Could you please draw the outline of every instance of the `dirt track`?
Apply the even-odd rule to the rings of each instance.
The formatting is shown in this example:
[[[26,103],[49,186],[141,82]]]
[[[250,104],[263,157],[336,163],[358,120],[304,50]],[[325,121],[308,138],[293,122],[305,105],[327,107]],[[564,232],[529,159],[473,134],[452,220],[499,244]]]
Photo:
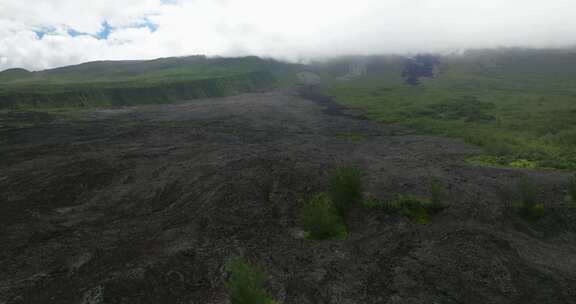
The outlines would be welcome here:
[[[184,104],[95,111],[73,119],[45,114],[0,114],[0,277],[0,303],[228,303],[223,264],[226,259],[240,254],[262,265],[270,273],[268,291],[282,303],[484,303],[576,303],[576,212],[564,205],[566,175],[561,173],[470,167],[461,160],[480,151],[455,140],[412,135],[399,128],[372,123],[321,98],[303,99],[290,92],[272,92],[196,101]],[[426,181],[432,176],[442,179],[449,186],[450,207],[434,217],[430,225],[417,225],[401,217],[355,208],[348,222],[350,233],[345,241],[308,242],[297,237],[298,205],[310,195],[325,190],[327,172],[340,164],[356,163],[366,171],[366,191],[384,200],[398,193],[426,194]],[[528,224],[510,214],[507,207],[510,186],[524,174],[542,186],[548,214],[536,224]]]

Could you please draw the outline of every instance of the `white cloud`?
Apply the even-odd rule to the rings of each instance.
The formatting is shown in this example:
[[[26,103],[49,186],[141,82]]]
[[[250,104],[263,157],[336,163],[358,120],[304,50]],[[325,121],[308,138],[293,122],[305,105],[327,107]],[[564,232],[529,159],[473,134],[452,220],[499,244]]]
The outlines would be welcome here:
[[[292,59],[298,58],[353,53],[370,53],[444,50],[472,47],[515,46],[540,46],[544,47],[574,45],[576,41],[573,31],[576,27],[576,3],[572,0],[411,0],[314,0],[273,1],[269,0],[186,0],[172,1],[150,0],[99,0],[89,1],[67,0],[0,0],[0,69],[15,67],[40,69],[92,60],[115,59],[138,59],[191,54],[228,55],[256,54]],[[104,20],[115,28],[105,40],[90,36],[70,36],[69,29],[94,35],[101,31]],[[145,27],[135,28],[130,25],[143,23],[144,17],[159,26],[155,32]],[[51,33],[39,39],[35,31],[51,28]]]
[[[0,19],[11,19],[31,27],[48,27],[66,25],[79,31],[93,33],[100,30],[101,22],[106,20],[119,25],[124,24],[143,15],[157,11],[160,4],[160,0],[91,0],[87,1],[69,0],[2,0],[0,3]]]

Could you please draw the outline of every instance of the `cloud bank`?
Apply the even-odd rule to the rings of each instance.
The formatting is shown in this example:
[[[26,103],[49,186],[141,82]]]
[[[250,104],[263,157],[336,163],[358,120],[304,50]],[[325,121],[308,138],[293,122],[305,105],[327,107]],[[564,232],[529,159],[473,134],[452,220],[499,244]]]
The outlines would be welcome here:
[[[198,54],[227,56],[236,55],[257,55],[292,60],[349,54],[365,54],[455,50],[470,48],[511,46],[534,47],[553,47],[572,46],[576,44],[576,2],[572,0],[376,0],[151,0],[101,0],[89,1],[67,0],[1,0],[0,5],[0,70],[17,67],[36,70],[96,60],[145,59]]]

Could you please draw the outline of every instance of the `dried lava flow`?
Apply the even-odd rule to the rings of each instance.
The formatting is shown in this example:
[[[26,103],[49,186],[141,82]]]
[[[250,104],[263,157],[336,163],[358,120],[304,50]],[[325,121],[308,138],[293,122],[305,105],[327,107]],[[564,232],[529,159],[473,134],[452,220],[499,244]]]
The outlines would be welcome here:
[[[292,92],[270,92],[196,101],[182,104],[95,111],[76,119],[57,117],[33,121],[28,126],[18,126],[3,113],[0,134],[0,221],[0,303],[229,303],[223,264],[229,257],[241,255],[260,264],[268,273],[267,291],[280,303],[574,303],[576,298],[576,214],[563,207],[565,173],[472,167],[460,161],[479,150],[452,139],[410,135],[394,126],[378,125],[352,113],[321,96],[300,95]],[[441,179],[448,185],[450,205],[427,225],[417,225],[403,217],[355,207],[347,220],[349,235],[345,240],[312,242],[297,237],[300,201],[326,189],[327,172],[342,163],[354,163],[365,169],[365,191],[383,200],[401,192],[425,196],[430,175]],[[508,213],[506,189],[524,175],[539,182],[549,213],[535,225],[523,222]]]

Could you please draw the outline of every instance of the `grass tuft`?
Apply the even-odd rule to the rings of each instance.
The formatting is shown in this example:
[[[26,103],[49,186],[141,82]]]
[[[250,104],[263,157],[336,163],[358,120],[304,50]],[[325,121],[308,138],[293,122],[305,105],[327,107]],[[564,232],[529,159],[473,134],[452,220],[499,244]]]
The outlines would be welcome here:
[[[346,228],[343,219],[338,212],[327,193],[321,193],[314,196],[303,208],[301,218],[303,227],[309,239],[319,240],[343,238],[346,234]]]
[[[358,143],[366,140],[367,138],[368,137],[364,134],[356,132],[348,132],[344,133],[340,133],[336,135],[339,138],[347,140],[354,143]]]
[[[278,304],[265,291],[263,287],[265,283],[266,277],[265,272],[258,267],[251,265],[242,258],[237,257],[230,260],[227,264],[227,270],[230,274],[230,278],[226,285],[230,293],[230,299],[232,304]]]
[[[539,201],[538,198],[540,192],[540,188],[536,185],[526,178],[522,178],[517,185],[518,191],[518,197],[515,203],[515,208],[517,212],[521,217],[530,222],[534,222],[538,220],[544,216],[545,212],[545,208],[544,204]]]
[[[432,178],[429,184],[430,200],[430,208],[432,212],[440,211],[446,208],[447,204],[448,196],[448,192],[444,183],[440,179],[436,178]]]
[[[398,214],[407,217],[414,222],[421,224],[426,224],[430,222],[430,216],[436,214],[447,208],[448,192],[443,182],[436,178],[432,178],[429,184],[430,199],[417,197],[413,195],[398,195],[395,199],[390,202],[382,201],[372,197],[368,197],[362,202],[362,206],[367,209],[374,209],[381,210],[390,214]]]
[[[395,201],[390,201],[380,200],[372,196],[370,196],[365,198],[362,202],[362,207],[366,209],[376,210],[380,210],[390,214],[396,213],[398,210],[397,205],[396,207]]]
[[[430,222],[430,217],[446,208],[445,200],[434,202],[431,198],[430,200],[412,195],[398,195],[392,202],[381,201],[374,198],[369,198],[363,201],[363,207],[367,209],[372,209],[381,210],[389,214],[398,214],[407,217],[412,221],[419,224],[426,224]]]
[[[420,224],[426,224],[430,222],[430,214],[435,210],[429,200],[428,200],[411,195],[400,195],[392,202],[391,210],[396,210],[397,213],[408,218],[414,222]]]
[[[328,195],[341,217],[345,217],[352,205],[361,199],[362,189],[362,172],[360,168],[353,166],[345,166],[347,167],[342,167],[335,170],[330,174],[329,181]]]

